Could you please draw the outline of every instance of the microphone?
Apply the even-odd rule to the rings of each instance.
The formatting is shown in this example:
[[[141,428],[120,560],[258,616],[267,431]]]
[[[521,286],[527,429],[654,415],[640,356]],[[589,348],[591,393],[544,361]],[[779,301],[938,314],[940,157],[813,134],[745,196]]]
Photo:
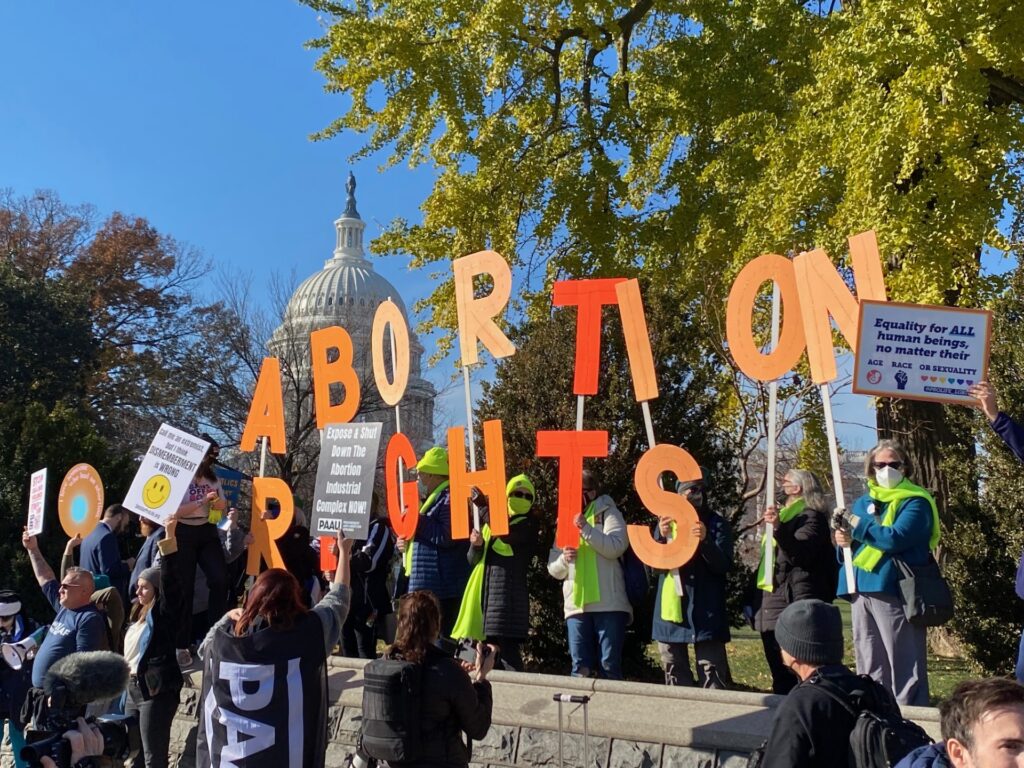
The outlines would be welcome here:
[[[127,687],[129,676],[128,664],[122,656],[108,651],[75,652],[59,660],[50,667],[45,676],[42,687],[45,694],[66,709],[83,707],[95,701],[110,699],[120,695]]]

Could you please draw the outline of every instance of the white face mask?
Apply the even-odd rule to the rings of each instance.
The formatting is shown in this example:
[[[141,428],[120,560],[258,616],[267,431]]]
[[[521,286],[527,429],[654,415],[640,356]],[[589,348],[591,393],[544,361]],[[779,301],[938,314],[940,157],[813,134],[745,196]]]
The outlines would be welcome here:
[[[421,500],[425,500],[429,494],[426,484],[422,478],[418,478],[417,481],[418,493]]]
[[[879,486],[888,489],[894,488],[900,484],[904,477],[900,470],[890,467],[884,467],[875,471],[875,479]]]

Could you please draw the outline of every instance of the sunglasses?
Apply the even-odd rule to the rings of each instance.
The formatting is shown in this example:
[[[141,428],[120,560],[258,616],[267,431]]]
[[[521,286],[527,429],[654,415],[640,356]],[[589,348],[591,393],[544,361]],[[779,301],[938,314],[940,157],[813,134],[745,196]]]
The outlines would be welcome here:
[[[902,465],[902,461],[898,461],[882,462],[876,461],[872,462],[872,466],[877,470],[887,467],[895,469],[899,469]]]
[[[526,491],[513,491],[510,495],[515,498],[520,498],[528,500],[533,502],[534,496]]]

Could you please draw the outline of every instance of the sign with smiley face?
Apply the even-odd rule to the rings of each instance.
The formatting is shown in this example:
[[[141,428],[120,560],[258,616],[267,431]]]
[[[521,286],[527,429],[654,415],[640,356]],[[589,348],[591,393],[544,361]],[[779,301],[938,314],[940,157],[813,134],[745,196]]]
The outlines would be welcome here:
[[[161,525],[177,510],[199,465],[207,451],[210,443],[163,423],[159,429],[141,463],[123,504],[129,510],[156,522]]]

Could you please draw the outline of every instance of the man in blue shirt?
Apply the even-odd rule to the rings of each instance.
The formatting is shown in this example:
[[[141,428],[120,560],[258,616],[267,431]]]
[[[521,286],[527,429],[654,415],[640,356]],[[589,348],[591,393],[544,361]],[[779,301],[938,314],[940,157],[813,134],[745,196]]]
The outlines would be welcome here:
[[[126,606],[130,604],[128,598],[128,580],[134,564],[134,558],[126,562],[121,559],[117,538],[118,534],[127,529],[129,520],[129,512],[118,503],[105,508],[101,521],[82,542],[80,556],[80,565],[95,575],[105,574],[110,580],[110,585],[116,588]]]
[[[38,583],[57,614],[50,624],[44,639],[36,654],[32,672],[32,685],[41,688],[47,670],[59,659],[76,652],[101,650],[107,647],[107,631],[105,618],[90,602],[94,587],[94,579],[89,571],[75,567],[68,569],[62,582],[58,583],[54,573],[40,551],[35,537],[28,534],[27,530],[23,533],[22,542],[28,554]]]

